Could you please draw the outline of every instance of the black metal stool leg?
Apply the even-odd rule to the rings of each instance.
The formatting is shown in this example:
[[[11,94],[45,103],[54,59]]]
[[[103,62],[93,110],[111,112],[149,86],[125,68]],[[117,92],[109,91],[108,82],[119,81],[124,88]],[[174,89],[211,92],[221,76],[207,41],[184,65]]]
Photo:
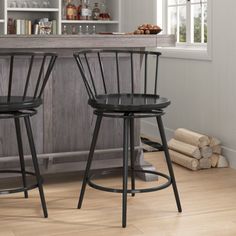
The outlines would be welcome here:
[[[135,164],[134,147],[134,118],[131,118],[130,121],[130,149],[131,165],[131,189],[134,190],[135,190]],[[135,193],[132,193],[132,196],[135,196]]]
[[[82,186],[79,199],[78,205],[78,209],[80,209],[82,206],[82,204],[86,187],[89,174],[90,169],[92,162],[94,152],[97,141],[98,136],[102,119],[102,115],[98,115],[97,118],[95,127],[93,135],[92,142],[90,148],[89,156],[87,162],[86,169],[84,174]]]
[[[19,118],[16,118],[14,119],[15,123],[16,133],[17,139],[18,149],[20,161],[21,170],[22,174],[22,178],[23,186],[25,189],[27,186],[26,177],[25,168],[25,164],[23,151],[22,138],[21,133],[20,122]],[[27,198],[28,198],[28,192],[26,189],[24,192],[24,197]]]
[[[157,119],[157,121],[160,133],[161,138],[164,151],[167,164],[168,168],[172,183],[172,185],[175,196],[177,207],[179,212],[182,212],[182,209],[179,196],[177,187],[175,178],[173,169],[172,164],[169,153],[164,128],[161,116],[158,116]]]
[[[25,116],[27,117],[24,117],[25,121],[25,124],[27,132],[30,148],[32,156],[32,159],[35,171],[36,178],[38,186],[41,202],[42,207],[43,209],[44,217],[47,218],[48,216],[46,204],[42,183],[42,177],[41,177],[39,168],[38,163],[36,151],[34,142],[32,130],[30,122],[30,120],[29,116]]]
[[[129,139],[128,141],[129,136],[130,126],[130,122],[128,118],[124,118],[124,122],[123,141],[123,184],[122,209],[122,227],[124,228],[126,227],[127,215],[127,196],[128,178],[128,159],[129,143]]]

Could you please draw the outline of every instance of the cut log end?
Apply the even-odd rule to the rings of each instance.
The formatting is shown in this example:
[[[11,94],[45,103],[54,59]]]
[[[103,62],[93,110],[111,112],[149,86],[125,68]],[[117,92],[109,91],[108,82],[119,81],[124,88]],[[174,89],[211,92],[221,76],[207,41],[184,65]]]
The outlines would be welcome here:
[[[198,170],[199,166],[199,161],[197,159],[193,158],[190,157],[177,152],[172,150],[169,150],[170,155],[172,162],[173,162],[189,169],[194,171]]]
[[[217,165],[218,168],[225,168],[229,167],[229,164],[227,160],[224,156],[220,155],[219,154],[219,159]]]
[[[208,146],[207,146],[200,148],[201,154],[201,156],[204,158],[210,158],[212,156],[213,152],[212,148]]]
[[[201,158],[201,154],[199,148],[195,146],[173,139],[171,139],[168,143],[168,145],[170,149],[186,155],[189,156],[193,157],[197,159],[199,159]]]
[[[199,160],[199,163],[200,169],[210,169],[211,167],[211,162],[210,158],[203,158]]]
[[[216,168],[217,166],[218,160],[219,162],[219,155],[215,154],[213,154],[210,158],[211,162],[211,166],[212,168]]]
[[[217,146],[221,144],[221,141],[218,139],[214,137],[209,136],[210,144],[209,145],[210,147]]]
[[[210,144],[210,141],[208,137],[209,136],[203,135],[186,129],[180,128],[175,131],[174,139],[190,144],[195,146],[202,147],[206,146]]]
[[[214,154],[218,154],[221,155],[222,153],[222,149],[220,145],[215,145],[217,146],[213,146],[212,149],[212,150]]]

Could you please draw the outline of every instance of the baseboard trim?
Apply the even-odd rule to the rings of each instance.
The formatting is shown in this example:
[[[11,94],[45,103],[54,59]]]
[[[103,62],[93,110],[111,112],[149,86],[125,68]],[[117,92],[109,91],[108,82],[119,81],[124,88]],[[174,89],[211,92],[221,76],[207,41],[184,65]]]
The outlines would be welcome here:
[[[156,124],[153,124],[153,123],[146,120],[142,120],[141,123],[141,133],[143,133],[145,135],[151,136],[156,137],[154,136],[159,136],[159,133],[155,130],[157,130]],[[225,146],[222,146],[222,152],[225,157],[226,157],[229,162],[230,168],[236,169],[236,150],[229,148]],[[166,127],[165,128],[165,129],[167,140],[171,139],[174,135],[174,130],[170,129]]]
[[[236,169],[236,150],[234,150],[230,148],[223,146],[222,145],[222,150],[223,156],[225,156],[229,162],[229,166],[234,169]]]
[[[159,136],[160,136],[159,132],[157,128],[157,125],[152,123],[153,122],[150,122],[146,120],[142,120],[141,123],[141,133],[145,135],[154,137]],[[167,140],[171,139],[173,137],[174,131],[175,130],[170,129],[165,127],[165,131]]]

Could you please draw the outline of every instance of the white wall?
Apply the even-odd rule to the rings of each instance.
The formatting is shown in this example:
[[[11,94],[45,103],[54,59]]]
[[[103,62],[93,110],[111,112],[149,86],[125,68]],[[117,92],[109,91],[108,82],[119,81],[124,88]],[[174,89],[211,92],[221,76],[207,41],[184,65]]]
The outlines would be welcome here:
[[[156,19],[155,18],[156,13],[155,12],[155,3],[154,5],[155,0],[122,0],[122,10],[124,19],[123,20],[123,29],[127,32],[133,32],[140,24],[149,23],[155,23]]]
[[[236,0],[212,0],[213,28],[213,56],[212,61],[185,60],[181,59],[162,58],[160,63],[159,86],[159,90],[162,96],[166,96],[171,99],[172,103],[165,117],[165,123],[167,130],[172,131],[179,127],[183,127],[187,128],[218,137],[223,142],[225,155],[229,158],[231,166],[236,168],[236,29],[235,25],[236,9]],[[131,28],[141,23],[153,20],[153,0],[146,1],[126,0],[125,22],[127,20],[126,30],[131,30]],[[143,124],[143,131],[152,135],[153,125],[153,120]],[[142,10],[143,14],[136,14]],[[145,7],[142,6],[145,2]]]

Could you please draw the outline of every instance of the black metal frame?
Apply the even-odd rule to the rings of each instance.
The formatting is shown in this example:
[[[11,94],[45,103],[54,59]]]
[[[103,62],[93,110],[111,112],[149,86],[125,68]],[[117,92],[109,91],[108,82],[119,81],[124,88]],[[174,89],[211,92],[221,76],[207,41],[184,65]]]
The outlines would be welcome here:
[[[0,195],[24,192],[24,197],[28,199],[28,191],[33,189],[38,188],[44,216],[46,219],[48,215],[46,204],[43,188],[43,180],[40,172],[34,140],[31,126],[30,117],[37,114],[36,108],[42,104],[42,100],[41,98],[47,82],[49,78],[56,60],[57,58],[57,54],[53,53],[18,52],[11,52],[7,53],[0,53],[0,58],[9,59],[10,61],[9,81],[8,86],[7,96],[0,96],[1,100],[0,107],[0,119],[14,119],[20,164],[20,170],[0,170],[0,173],[12,173],[21,174],[23,187],[19,187],[10,189],[0,189]],[[27,76],[25,80],[24,90],[15,96],[12,95],[12,87],[14,82],[13,78],[14,64],[16,58],[25,59],[29,59],[29,66],[27,70]],[[22,137],[20,122],[21,119],[24,119],[25,126],[31,153],[34,170],[34,172],[26,171],[24,157]],[[27,95],[29,91],[29,86],[33,76],[31,76],[35,59],[41,60],[41,64],[36,84],[33,92],[31,96]],[[27,182],[27,176],[34,176],[37,182],[28,186]],[[16,79],[22,79],[21,77]]]
[[[87,183],[91,187],[103,191],[117,193],[122,193],[122,213],[122,227],[126,227],[127,218],[127,194],[131,194],[133,197],[137,193],[145,193],[157,191],[164,189],[172,185],[178,211],[182,213],[182,209],[179,196],[174,173],[169,153],[163,125],[161,116],[165,113],[158,110],[158,113],[155,112],[151,115],[156,117],[162,143],[162,148],[164,152],[169,174],[169,176],[163,173],[155,171],[141,170],[135,169],[134,158],[134,147],[133,143],[134,137],[134,131],[133,127],[134,119],[143,117],[139,115],[137,117],[134,113],[118,114],[116,113],[112,116],[110,112],[106,113],[97,110],[93,113],[97,115],[97,119],[95,127],[91,146],[84,176],[81,191],[79,198],[78,209],[82,207],[83,200],[86,187]],[[90,174],[90,170],[97,140],[100,128],[102,117],[110,117],[123,118],[124,127],[123,134],[123,169],[122,167],[123,175],[123,188],[121,189],[110,188],[98,185],[92,181],[92,179],[114,173],[116,170],[104,171],[99,174]],[[156,187],[149,188],[143,189],[135,189],[135,173],[139,173],[137,172],[147,173],[163,177],[168,181]],[[129,171],[131,176],[131,189],[127,189],[128,183]],[[130,148],[130,161],[131,165],[129,169],[128,163],[129,153]],[[146,113],[144,117],[147,117]],[[130,142],[128,141],[130,136]]]
[[[127,195],[130,194],[134,197],[136,193],[143,193],[157,191],[168,187],[172,185],[175,197],[177,207],[179,212],[182,212],[181,205],[171,161],[169,153],[162,120],[164,113],[163,109],[167,107],[170,103],[169,99],[161,98],[157,93],[158,58],[161,54],[158,52],[134,51],[124,50],[101,50],[85,50],[74,54],[78,66],[89,97],[89,104],[95,109],[94,113],[97,117],[88,159],[78,203],[78,209],[82,207],[83,200],[87,184],[96,189],[109,192],[122,193],[122,227],[126,227],[127,221]],[[122,189],[110,188],[98,185],[91,180],[94,178],[103,175],[113,173],[113,171],[103,171],[100,175],[94,174],[90,175],[90,170],[101,123],[103,117],[115,118],[119,118],[123,119],[123,165],[122,169],[123,181],[123,185]],[[167,164],[169,175],[155,171],[143,171],[135,169],[134,144],[134,119],[153,117],[155,116],[160,133],[162,143],[161,147],[164,152]],[[104,70],[104,66],[102,62],[101,55],[104,54],[110,53],[114,56],[116,65],[117,93],[109,92],[107,88]],[[121,93],[119,57],[122,54],[126,54],[130,57],[131,73],[131,90],[129,94]],[[143,189],[136,189],[135,184],[135,172],[142,172],[157,175],[167,179],[167,182],[156,187]],[[144,62],[144,89],[143,93],[135,93],[134,88],[134,55],[138,55],[143,56]],[[91,54],[97,58],[101,73],[103,91],[100,95],[96,88],[96,81],[93,74],[92,69],[89,63],[89,55]],[[154,79],[154,88],[152,92],[148,94],[148,79],[148,56],[151,55],[156,56],[156,67]],[[141,97],[144,104],[137,105],[133,101],[133,99]],[[117,98],[117,104],[109,103],[109,98],[113,98]],[[128,178],[130,172],[131,178],[131,189],[128,189]],[[130,103],[122,103],[120,99],[127,98]],[[152,98],[155,100],[153,104],[148,104],[148,99]],[[130,150],[130,169],[128,164],[129,154],[129,148]],[[101,97],[106,102],[101,102]]]
[[[40,198],[44,216],[47,219],[48,215],[45,198],[42,183],[43,185],[43,180],[41,175],[40,173],[37,156],[34,141],[33,136],[30,119],[31,114],[29,113],[20,113],[21,117],[23,117],[24,118],[26,130],[32,157],[32,160],[35,172],[32,172],[26,171],[25,166],[22,138],[20,124],[20,119],[17,115],[17,112],[15,117],[13,114],[7,114],[10,116],[7,118],[13,118],[15,122],[16,134],[17,139],[19,156],[21,169],[19,170],[1,170],[0,173],[10,173],[21,174],[22,178],[23,187],[19,187],[10,189],[4,189],[0,190],[0,195],[11,194],[15,193],[24,192],[24,197],[28,199],[28,190],[31,190],[37,188],[39,189]],[[32,185],[28,185],[26,176],[35,176],[36,180],[36,183]],[[35,112],[32,114],[36,114],[36,110]]]

